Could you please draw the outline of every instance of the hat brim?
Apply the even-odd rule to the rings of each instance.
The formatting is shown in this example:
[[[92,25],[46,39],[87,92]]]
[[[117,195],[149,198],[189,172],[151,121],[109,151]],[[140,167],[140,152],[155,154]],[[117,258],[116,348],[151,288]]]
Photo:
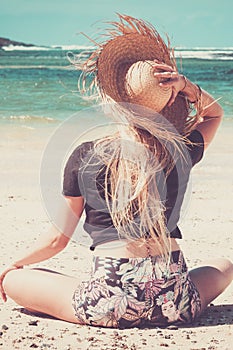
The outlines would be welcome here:
[[[170,47],[169,43],[166,45],[164,41],[153,26],[147,24],[143,21],[127,16],[119,15],[121,21],[112,23],[116,30],[109,30],[110,39],[105,42],[91,55],[84,68],[88,74],[94,72],[94,82],[98,89],[102,98],[109,97],[116,102],[131,102],[130,98],[127,92],[125,82],[126,75],[129,69],[135,62],[148,60],[152,61],[156,60],[167,64],[176,69],[176,63],[173,51]],[[165,106],[160,112],[168,121],[172,123],[178,132],[184,135],[188,133],[195,121],[189,117],[190,107],[188,101],[182,93],[178,93],[175,102],[170,106]]]

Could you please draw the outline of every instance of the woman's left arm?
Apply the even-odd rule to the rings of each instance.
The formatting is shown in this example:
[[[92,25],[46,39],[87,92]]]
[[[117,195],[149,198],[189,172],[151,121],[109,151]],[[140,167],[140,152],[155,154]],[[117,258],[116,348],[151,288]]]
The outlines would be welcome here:
[[[22,258],[18,259],[14,262],[13,266],[20,267],[40,262],[48,259],[55,255],[64,249],[67,245],[78,223],[83,211],[83,204],[84,202],[82,197],[65,197],[66,201],[68,205],[62,207],[62,211],[59,215],[58,221],[56,223],[52,224],[50,229],[39,237],[34,246],[30,248],[23,254]]]
[[[60,212],[56,221],[46,233],[41,234],[34,245],[21,254],[21,257],[19,258],[1,273],[0,278],[0,294],[3,300],[6,301],[6,296],[2,284],[5,277],[8,272],[12,270],[22,268],[26,265],[34,264],[48,259],[54,256],[63,250],[67,245],[77,225],[82,214],[84,205],[84,201],[82,197],[65,197],[66,201],[66,205],[62,205],[62,211]]]

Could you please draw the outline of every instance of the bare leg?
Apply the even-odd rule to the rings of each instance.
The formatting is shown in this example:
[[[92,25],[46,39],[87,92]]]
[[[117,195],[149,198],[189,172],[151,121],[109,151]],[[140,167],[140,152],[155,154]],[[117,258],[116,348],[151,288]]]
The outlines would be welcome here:
[[[75,315],[72,305],[72,296],[79,283],[79,281],[75,278],[60,274],[37,269],[20,269],[11,271],[7,274],[3,282],[3,286],[6,294],[18,304],[29,310],[33,310],[44,313],[69,322],[78,323],[78,321]]]
[[[208,261],[206,265],[192,270],[190,271],[190,275],[192,280],[196,286],[200,294],[202,307],[201,306],[201,311],[203,311],[211,301],[221,294],[232,281],[233,279],[233,264],[227,259],[220,258],[218,259]]]

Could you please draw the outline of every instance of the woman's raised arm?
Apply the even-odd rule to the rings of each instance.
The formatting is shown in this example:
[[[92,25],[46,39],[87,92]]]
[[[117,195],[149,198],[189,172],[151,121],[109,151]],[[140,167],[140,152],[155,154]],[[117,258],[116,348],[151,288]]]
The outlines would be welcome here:
[[[185,94],[188,100],[192,103],[198,108],[199,106],[199,121],[197,125],[196,124],[196,129],[200,131],[204,139],[205,148],[209,145],[213,138],[221,122],[223,115],[223,109],[215,99],[207,92],[201,88],[197,85],[193,83],[183,75],[179,74],[175,69],[165,64],[157,63],[159,64],[155,64],[155,69],[154,74],[156,78],[161,78],[164,80],[159,84],[162,86],[170,86],[172,89],[172,95],[168,104],[169,106],[174,102],[177,95],[180,91]]]

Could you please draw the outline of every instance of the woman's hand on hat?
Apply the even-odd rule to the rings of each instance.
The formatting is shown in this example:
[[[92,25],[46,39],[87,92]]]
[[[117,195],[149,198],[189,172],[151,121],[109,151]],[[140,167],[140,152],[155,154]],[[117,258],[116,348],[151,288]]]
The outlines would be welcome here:
[[[155,62],[154,69],[154,75],[159,81],[159,85],[162,87],[170,87],[172,90],[172,94],[170,99],[167,105],[171,106],[175,100],[178,93],[184,89],[186,85],[186,78],[182,75],[179,74],[177,70],[170,66],[164,63],[159,63]]]

